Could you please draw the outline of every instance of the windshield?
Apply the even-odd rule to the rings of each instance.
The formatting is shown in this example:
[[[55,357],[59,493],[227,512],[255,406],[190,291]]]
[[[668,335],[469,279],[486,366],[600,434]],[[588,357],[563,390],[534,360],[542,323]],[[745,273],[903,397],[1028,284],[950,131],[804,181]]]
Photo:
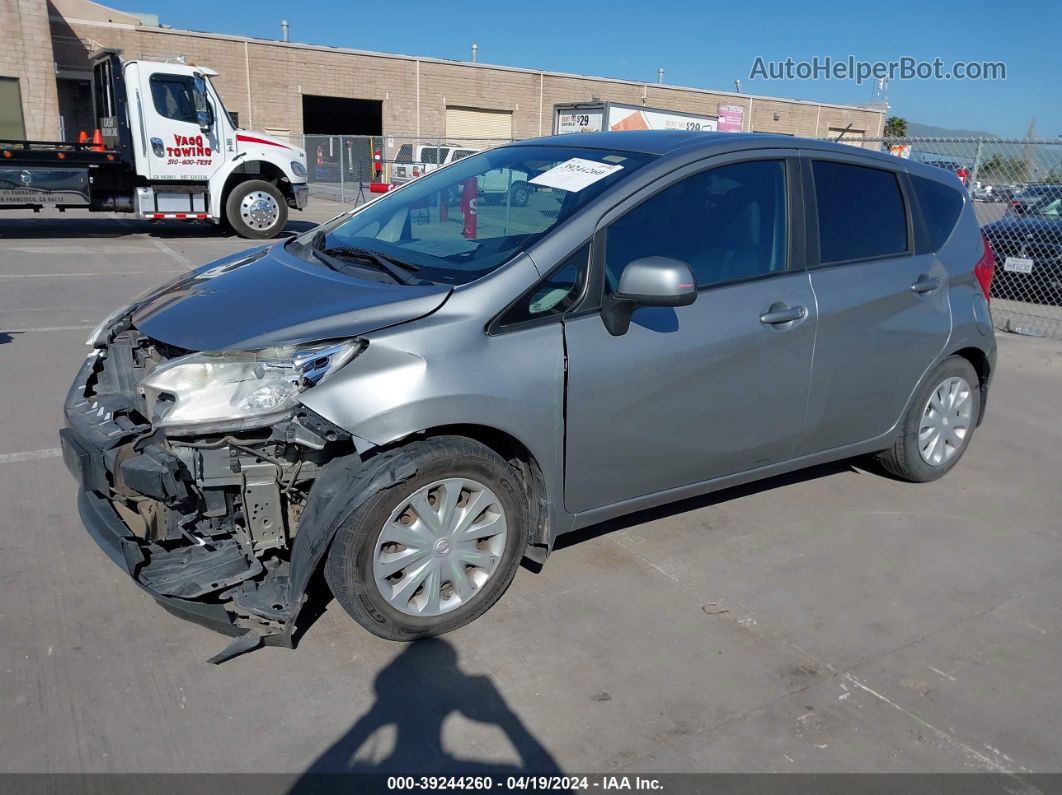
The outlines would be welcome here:
[[[412,182],[398,192],[383,197],[351,216],[344,216],[299,238],[297,253],[313,261],[313,250],[346,254],[354,250],[372,252],[415,271],[417,278],[440,283],[463,284],[487,274],[545,235],[607,189],[621,181],[652,159],[653,155],[558,146],[508,146],[473,155]]]

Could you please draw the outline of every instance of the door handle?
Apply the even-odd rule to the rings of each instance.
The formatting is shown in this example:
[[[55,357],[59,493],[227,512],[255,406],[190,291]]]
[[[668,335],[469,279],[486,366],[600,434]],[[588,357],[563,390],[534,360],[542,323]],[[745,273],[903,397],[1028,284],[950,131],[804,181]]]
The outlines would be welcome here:
[[[937,289],[941,286],[941,280],[937,277],[931,277],[927,274],[921,274],[918,278],[911,286],[911,290],[917,294],[923,294],[931,292]]]
[[[778,325],[791,322],[802,319],[806,316],[807,311],[804,306],[784,307],[778,307],[777,304],[772,306],[769,310],[760,316],[760,322],[769,325]]]

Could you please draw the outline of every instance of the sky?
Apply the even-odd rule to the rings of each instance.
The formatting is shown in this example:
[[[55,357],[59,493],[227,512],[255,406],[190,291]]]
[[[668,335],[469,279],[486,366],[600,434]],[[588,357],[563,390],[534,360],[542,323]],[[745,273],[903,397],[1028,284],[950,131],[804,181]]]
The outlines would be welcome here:
[[[479,62],[653,82],[661,66],[668,84],[732,91],[738,78],[745,93],[849,104],[872,102],[874,81],[749,79],[757,58],[772,61],[824,59],[890,62],[906,56],[927,62],[939,57],[947,70],[956,62],[1004,62],[1005,80],[892,80],[887,87],[890,113],[918,123],[956,129],[979,130],[1007,137],[1024,137],[1034,117],[1038,138],[1062,137],[1062,49],[1057,36],[1062,27],[1062,3],[1051,0],[1028,13],[1000,0],[938,3],[853,3],[765,0],[725,3],[622,0],[420,2],[381,3],[260,0],[183,0],[176,4],[141,0],[102,0],[103,4],[122,10],[158,14],[162,23],[179,28],[279,39],[281,18],[289,20],[291,41],[469,61],[471,42],[479,43]]]

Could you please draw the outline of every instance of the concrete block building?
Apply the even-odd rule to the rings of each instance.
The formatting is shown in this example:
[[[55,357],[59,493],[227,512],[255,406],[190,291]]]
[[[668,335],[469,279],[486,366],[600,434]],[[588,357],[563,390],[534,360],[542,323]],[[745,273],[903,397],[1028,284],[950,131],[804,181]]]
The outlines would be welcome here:
[[[219,72],[215,82],[226,105],[241,126],[280,135],[331,134],[404,136],[420,138],[526,138],[552,133],[553,105],[597,99],[716,116],[720,105],[741,107],[744,130],[814,137],[881,135],[885,108],[824,103],[467,62],[173,29],[161,26],[156,16],[128,14],[87,0],[0,0],[0,27],[6,44],[0,51],[0,138],[75,139],[79,130],[93,127],[89,52],[102,47],[119,48],[125,58],[167,59],[181,57]]]

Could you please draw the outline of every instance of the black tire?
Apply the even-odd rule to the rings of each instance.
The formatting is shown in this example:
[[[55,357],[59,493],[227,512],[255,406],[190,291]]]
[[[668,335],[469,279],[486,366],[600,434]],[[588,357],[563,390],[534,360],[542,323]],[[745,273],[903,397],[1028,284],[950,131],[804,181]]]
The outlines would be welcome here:
[[[517,474],[507,462],[487,447],[464,437],[448,436],[410,443],[400,454],[404,462],[416,466],[416,475],[408,480],[380,490],[365,501],[337,533],[328,553],[324,570],[325,578],[334,596],[353,619],[376,636],[395,641],[410,641],[450,632],[478,618],[498,600],[512,582],[526,546],[528,513],[525,494]],[[469,477],[492,489],[505,511],[507,531],[504,548],[493,574],[468,602],[440,615],[427,617],[409,615],[393,607],[380,592],[373,575],[373,557],[382,529],[393,511],[419,489],[441,479],[451,477]]]
[[[510,188],[510,206],[523,207],[528,204],[532,192],[532,188],[528,183],[521,181],[513,184]]]
[[[261,180],[249,180],[236,185],[230,192],[225,203],[225,219],[230,228],[239,236],[250,239],[267,239],[276,237],[285,227],[288,217],[288,207],[282,192],[274,184]],[[256,192],[267,194],[276,202],[277,212],[275,220],[266,227],[259,228],[250,218],[245,219],[241,210],[241,205],[245,197]]]
[[[969,361],[959,356],[952,356],[941,363],[926,379],[913,398],[901,424],[896,440],[892,448],[879,454],[878,461],[887,472],[899,479],[912,482],[929,482],[940,478],[955,466],[967,449],[974,434],[980,413],[981,397],[980,380],[976,371]],[[970,398],[972,405],[970,425],[954,455],[938,464],[932,464],[924,460],[919,449],[918,433],[922,418],[932,394],[948,379],[960,376],[970,387]]]

